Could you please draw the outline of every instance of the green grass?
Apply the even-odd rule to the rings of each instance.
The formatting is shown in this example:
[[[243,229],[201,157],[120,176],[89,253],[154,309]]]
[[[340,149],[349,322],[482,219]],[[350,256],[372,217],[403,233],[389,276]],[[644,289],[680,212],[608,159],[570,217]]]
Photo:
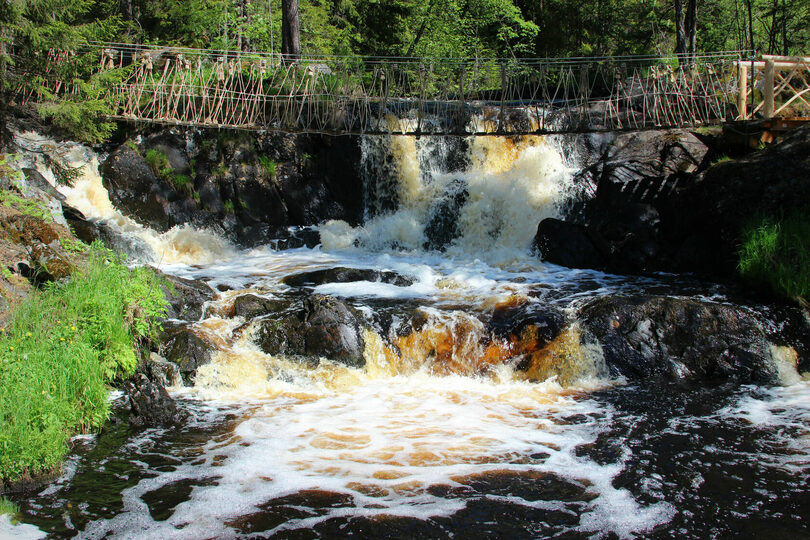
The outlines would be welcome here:
[[[178,192],[186,194],[190,196],[194,196],[194,188],[192,180],[186,175],[175,173],[165,153],[157,149],[149,149],[144,156],[146,162],[159,178],[173,186]]]
[[[235,210],[234,204],[232,200],[226,200],[224,203],[224,209],[226,213],[233,214]]]
[[[795,211],[781,219],[761,217],[755,219],[744,229],[742,237],[742,245],[739,251],[739,271],[742,278],[751,285],[780,296],[798,299],[804,302],[810,301],[810,217],[809,208],[802,211]]]
[[[277,163],[266,156],[262,155],[258,155],[258,160],[261,167],[269,177],[274,178],[276,173],[276,169]]]
[[[165,153],[157,149],[148,149],[144,157],[145,161],[157,176],[162,179],[167,180],[173,175],[173,170]]]
[[[0,481],[12,482],[52,471],[58,468],[67,451],[67,442],[71,435],[100,427],[108,416],[107,383],[134,373],[138,361],[137,348],[139,342],[153,337],[158,329],[157,319],[166,314],[167,304],[160,287],[160,281],[151,270],[144,268],[128,269],[116,255],[97,243],[90,247],[88,267],[75,273],[70,281],[62,284],[50,284],[43,290],[32,293],[14,313],[8,326],[0,330]]]
[[[0,515],[10,514],[13,515],[17,514],[19,511],[18,507],[13,503],[4,497],[0,497]]]

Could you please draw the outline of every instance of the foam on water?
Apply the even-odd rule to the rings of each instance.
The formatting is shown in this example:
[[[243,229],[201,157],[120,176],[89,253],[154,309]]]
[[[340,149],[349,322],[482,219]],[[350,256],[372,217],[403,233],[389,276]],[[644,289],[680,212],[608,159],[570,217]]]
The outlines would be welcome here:
[[[356,246],[366,250],[383,251],[390,249],[414,253],[421,251],[426,240],[425,231],[437,202],[450,191],[462,189],[468,194],[457,218],[458,237],[447,247],[448,254],[464,258],[475,257],[497,265],[509,264],[528,259],[531,241],[540,220],[558,215],[559,206],[572,186],[572,170],[565,162],[556,140],[535,136],[516,139],[507,137],[480,137],[469,140],[468,165],[464,171],[446,172],[442,162],[449,154],[447,138],[421,137],[391,137],[387,150],[393,158],[395,182],[391,186],[379,181],[377,187],[383,196],[399,201],[396,210],[379,212],[356,229],[335,221],[321,225],[322,243],[326,249],[346,249]],[[363,146],[365,159],[379,168],[373,173],[382,176],[391,174],[388,163],[380,164],[375,161],[380,150],[379,144]]]

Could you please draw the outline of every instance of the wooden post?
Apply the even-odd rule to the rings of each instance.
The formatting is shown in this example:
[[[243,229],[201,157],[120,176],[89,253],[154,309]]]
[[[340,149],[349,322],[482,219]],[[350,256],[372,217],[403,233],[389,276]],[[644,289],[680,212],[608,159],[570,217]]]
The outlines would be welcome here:
[[[741,120],[747,120],[748,116],[747,112],[748,76],[747,72],[748,68],[744,63],[740,62],[738,65],[739,71],[738,77],[739,81],[738,110],[739,114],[738,118]]]
[[[774,81],[775,77],[774,72],[774,59],[767,59],[765,66],[763,96],[764,100],[763,107],[763,115],[765,119],[769,119],[773,117],[775,108],[774,99]]]

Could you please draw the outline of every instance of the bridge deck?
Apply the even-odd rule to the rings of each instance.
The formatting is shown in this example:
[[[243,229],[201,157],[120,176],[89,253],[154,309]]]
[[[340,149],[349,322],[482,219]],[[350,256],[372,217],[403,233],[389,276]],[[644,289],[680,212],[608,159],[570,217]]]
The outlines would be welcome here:
[[[180,48],[93,43],[88,53],[97,57],[98,73],[108,81],[107,99],[112,103],[115,119],[176,125],[334,134],[401,135],[467,135],[575,133],[708,126],[746,118],[807,111],[810,117],[810,58],[767,57],[764,62],[743,61],[739,53],[717,53],[699,57],[682,67],[675,57],[635,57],[571,59],[480,59],[311,57],[287,64],[276,55],[230,51],[204,51]],[[52,93],[60,95],[81,94],[81,85],[51,77]],[[74,56],[51,51],[54,75]],[[30,91],[19,99],[43,99],[42,95]]]

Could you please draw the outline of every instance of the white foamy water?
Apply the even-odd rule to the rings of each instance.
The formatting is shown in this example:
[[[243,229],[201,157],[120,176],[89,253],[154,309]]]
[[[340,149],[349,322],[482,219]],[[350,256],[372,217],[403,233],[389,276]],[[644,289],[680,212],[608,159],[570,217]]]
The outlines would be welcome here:
[[[380,251],[392,248],[399,251],[420,252],[427,239],[425,229],[429,224],[437,200],[462,189],[468,194],[456,220],[458,235],[447,248],[448,255],[479,258],[493,264],[508,264],[527,259],[538,222],[545,218],[558,216],[559,206],[571,188],[573,170],[564,160],[561,150],[554,139],[534,136],[516,139],[505,137],[480,137],[470,139],[466,169],[458,172],[443,172],[444,162],[453,151],[445,138],[391,137],[388,150],[394,158],[393,184],[378,183],[377,189],[383,197],[386,191],[399,202],[396,210],[381,213],[366,221],[362,227],[352,228],[341,222],[330,222],[321,227],[321,238],[325,249],[346,249],[358,244],[364,250]],[[381,152],[381,143],[363,146],[364,153]],[[380,170],[375,174],[387,174],[391,171]],[[373,156],[363,156],[370,161]]]

